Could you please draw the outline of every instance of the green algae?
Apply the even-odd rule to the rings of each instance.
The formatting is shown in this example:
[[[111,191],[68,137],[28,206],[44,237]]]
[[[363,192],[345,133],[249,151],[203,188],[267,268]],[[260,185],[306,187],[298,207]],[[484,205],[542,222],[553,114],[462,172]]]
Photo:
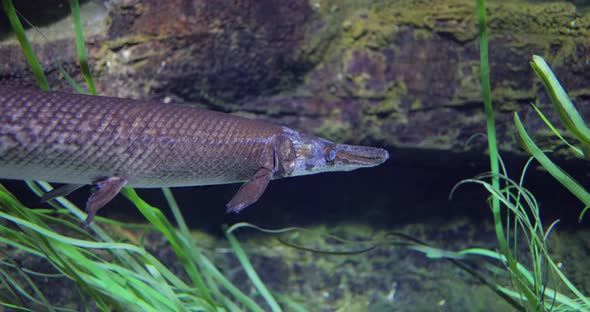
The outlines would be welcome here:
[[[399,82],[392,82],[385,92],[385,97],[376,105],[368,107],[365,112],[368,115],[376,115],[389,120],[401,121],[405,120],[406,115],[404,114],[403,99],[409,94],[403,80]],[[421,103],[417,103],[414,101],[413,105],[421,105]]]
[[[362,125],[364,130],[353,140],[358,141],[379,138],[390,145],[399,142],[392,133],[395,124],[403,124],[411,120],[422,123],[428,122],[429,111],[441,110],[441,106],[474,114],[473,106],[481,102],[481,88],[479,84],[479,63],[470,47],[477,39],[477,25],[474,14],[476,4],[470,0],[426,1],[422,0],[374,1],[367,0],[344,1],[312,1],[320,19],[324,20],[324,30],[316,37],[310,36],[308,42],[323,42],[318,39],[329,33],[329,41],[323,43],[315,69],[304,77],[306,84],[315,87],[316,96],[330,98],[350,98],[363,101],[362,111],[345,122]],[[533,3],[523,0],[511,1],[495,1],[488,5],[492,61],[501,60],[502,66],[492,64],[494,96],[499,112],[503,114],[518,110],[528,110],[540,87],[526,61],[532,53],[550,55],[556,67],[569,67],[577,62],[576,55],[590,36],[590,16],[568,2]],[[446,65],[440,69],[432,67],[434,81],[442,81],[447,74],[449,82],[440,86],[443,96],[436,98],[420,85],[418,91],[391,92],[389,89],[414,77],[406,75],[398,75],[387,67],[393,62],[414,62],[419,60],[420,50],[415,51],[416,59],[407,60],[405,44],[424,41],[424,49],[442,47],[456,59],[446,61]],[[411,143],[426,146],[432,142],[438,148],[452,148],[460,131],[434,135],[435,139]],[[571,94],[590,95],[590,88],[580,85]],[[503,143],[503,148],[516,152],[514,143]],[[463,121],[482,119],[474,117],[461,117]],[[426,56],[435,57],[436,53],[426,51]],[[390,136],[379,134],[387,128]],[[577,72],[584,70],[580,63]],[[509,132],[499,134],[509,137]],[[452,60],[456,65],[447,66]],[[439,99],[441,104],[432,104]],[[393,60],[385,55],[393,55]],[[362,69],[354,71],[355,66]],[[419,67],[422,71],[430,69]]]
[[[307,252],[281,244],[273,236],[253,234],[249,235],[238,235],[258,271],[268,282],[270,288],[280,290],[313,310],[327,309],[338,311],[407,311],[410,307],[414,311],[432,311],[433,307],[444,309],[476,311],[488,311],[490,306],[503,310],[508,310],[508,306],[488,288],[476,282],[468,275],[458,270],[449,262],[428,260],[421,254],[386,242],[388,231],[401,231],[440,246],[451,244],[458,249],[478,244],[488,244],[483,241],[491,235],[492,228],[482,228],[465,219],[455,219],[440,223],[434,219],[431,223],[408,225],[386,229],[380,229],[364,224],[353,223],[311,226],[307,231],[287,234],[282,239],[298,245],[325,251],[338,251],[355,250],[355,245],[343,245],[332,239],[332,235],[357,242],[361,248],[377,243],[378,247],[368,252],[357,254],[332,255],[319,252]],[[218,262],[222,268],[233,263]]]
[[[333,34],[335,28],[340,31],[340,36],[331,36],[338,39],[331,42],[327,56],[344,51],[355,50],[360,47],[375,51],[384,48],[400,49],[392,40],[403,27],[411,27],[414,31],[414,39],[429,39],[435,33],[453,38],[462,43],[475,40],[477,33],[474,13],[475,7],[474,1],[464,0],[434,1],[409,0],[380,3],[359,0],[340,3],[333,1],[316,1],[317,5],[322,8],[332,8],[337,5],[338,10],[323,9],[319,11],[323,16],[342,21],[339,25],[331,24]],[[568,3],[531,4],[523,0],[493,3],[489,5],[491,38],[504,35],[507,31],[518,39],[506,47],[516,50],[522,49],[525,45],[539,47],[545,50],[549,48],[550,43],[558,40],[563,43],[574,44],[570,39],[564,42],[564,25],[575,25],[575,32],[565,31],[566,37],[573,38],[589,32],[586,26],[590,20],[588,16],[580,16],[573,6]],[[357,80],[363,80],[367,77],[356,77]],[[527,66],[524,61],[520,66]],[[520,33],[527,37],[519,37]],[[366,92],[362,88],[359,93]]]
[[[369,107],[366,111],[366,114],[383,116],[385,118],[393,118],[396,116],[401,116],[401,102],[400,98],[391,97],[387,97],[386,99],[374,106]]]
[[[349,142],[353,136],[354,138],[352,124],[338,120],[330,119],[324,119],[319,127],[316,131],[316,135],[337,142]]]

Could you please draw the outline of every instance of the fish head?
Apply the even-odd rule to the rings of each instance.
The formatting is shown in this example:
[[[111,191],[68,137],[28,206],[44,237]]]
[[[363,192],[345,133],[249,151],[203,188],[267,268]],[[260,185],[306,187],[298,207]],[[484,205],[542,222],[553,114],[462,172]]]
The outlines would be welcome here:
[[[366,168],[376,166],[384,162],[389,158],[389,154],[385,149],[373,147],[342,144],[338,144],[322,138],[304,135],[298,132],[285,127],[284,131],[279,140],[277,151],[277,157],[279,164],[279,177],[286,177],[306,175],[327,172],[349,171],[361,168]]]

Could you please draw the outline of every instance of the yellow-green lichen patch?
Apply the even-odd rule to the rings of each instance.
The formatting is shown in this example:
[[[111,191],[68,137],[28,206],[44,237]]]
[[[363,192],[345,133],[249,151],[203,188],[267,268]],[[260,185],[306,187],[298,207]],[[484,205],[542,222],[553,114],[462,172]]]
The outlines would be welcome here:
[[[526,90],[515,86],[511,86],[507,83],[506,87],[498,87],[494,89],[494,98],[498,105],[496,105],[497,109],[507,112],[511,112],[518,111],[522,109],[524,105],[528,106],[534,100],[535,96],[534,89],[530,90]]]
[[[324,120],[320,126],[316,131],[316,135],[336,142],[350,142],[353,137],[353,130],[351,124],[340,120],[328,118]]]
[[[482,96],[481,85],[479,73],[479,62],[475,60],[463,60],[458,63],[457,71],[458,69],[458,82],[457,91],[454,97],[450,102],[451,105],[460,106],[467,102],[480,101]]]
[[[411,111],[418,111],[423,109],[425,107],[420,99],[416,99],[410,104],[409,109]]]
[[[402,82],[397,83],[393,83],[389,85],[384,98],[376,103],[378,104],[368,106],[364,113],[367,115],[375,115],[382,119],[391,121],[394,120],[397,122],[407,122],[406,108],[404,108],[402,102],[407,93],[406,85]],[[421,105],[420,100],[416,99],[413,104]]]
[[[130,69],[128,66],[132,65],[136,68],[142,68],[140,67],[146,63],[141,61],[149,57],[157,56],[158,55],[154,50],[147,48],[142,48],[144,45],[149,47],[150,43],[160,40],[159,38],[141,35],[132,35],[134,36],[123,37],[110,41],[106,41],[102,44],[101,48],[95,56],[96,59],[95,70],[99,72],[104,71],[108,72],[108,74],[119,74],[128,73]]]
[[[396,115],[400,115],[402,111],[401,108],[401,103],[400,98],[396,97],[388,97],[382,101],[378,104],[374,106],[369,107],[366,112],[366,114],[383,116],[385,118],[390,118]]]
[[[496,32],[508,31],[513,33],[537,34],[541,33],[545,35],[551,34],[558,35],[572,35],[577,32],[583,31],[587,31],[588,19],[584,17],[580,17],[575,6],[567,2],[553,2],[532,4],[526,1],[521,0],[519,1],[506,1],[498,3],[490,3],[489,7],[490,11],[489,27]]]
[[[400,29],[389,18],[385,18],[380,14],[378,10],[368,10],[364,9],[355,12],[344,21],[342,25],[343,31],[343,35],[341,44],[344,46],[361,46],[376,49],[388,45],[394,33]]]
[[[374,141],[385,142],[387,145],[394,146],[400,143],[397,136],[392,135],[392,130],[386,130],[386,126],[390,126],[387,128],[391,128],[390,123],[386,122],[389,121],[376,115],[365,115],[361,120],[359,128],[364,129],[359,140],[362,141],[372,142]],[[399,122],[402,123],[403,121]]]

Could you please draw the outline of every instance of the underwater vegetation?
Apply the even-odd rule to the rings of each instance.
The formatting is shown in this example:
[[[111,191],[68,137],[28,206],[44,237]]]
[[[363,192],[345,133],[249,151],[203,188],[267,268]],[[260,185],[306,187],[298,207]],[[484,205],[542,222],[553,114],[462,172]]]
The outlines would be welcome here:
[[[0,303],[7,308],[26,311],[46,310],[53,311],[74,311],[77,307],[53,306],[52,299],[38,285],[39,281],[64,277],[76,284],[82,302],[89,303],[85,310],[151,311],[314,311],[314,307],[267,288],[255,270],[234,234],[237,229],[252,225],[239,225],[223,230],[231,251],[255,291],[247,292],[235,285],[217,266],[206,250],[198,247],[169,188],[162,190],[174,215],[175,226],[156,208],[146,203],[131,189],[124,189],[123,195],[133,203],[150,224],[146,225],[126,224],[100,217],[90,227],[90,233],[79,226],[86,215],[68,200],[61,198],[51,204],[52,209],[30,209],[21,204],[9,191],[0,186],[0,242],[7,246],[0,261]],[[288,247],[309,252],[315,257],[354,253],[361,257],[388,244],[424,254],[431,259],[449,261],[491,289],[516,310],[533,311],[590,311],[590,299],[563,274],[548,247],[551,234],[558,223],[543,224],[539,206],[533,194],[523,186],[529,162],[519,177],[506,176],[498,149],[489,73],[494,69],[489,67],[485,1],[477,0],[477,8],[481,80],[486,113],[487,136],[490,159],[490,172],[460,182],[452,195],[467,183],[479,184],[489,192],[491,209],[498,249],[464,248],[460,250],[446,250],[402,233],[393,233],[361,242],[349,242],[352,247],[344,251],[327,251],[325,246],[314,248],[287,238],[294,233],[305,233],[306,229],[287,229],[265,235],[287,235],[281,242]],[[545,118],[541,110],[536,110],[552,132],[569,146],[576,155],[585,159],[590,145],[590,132],[546,62],[539,56],[533,56],[531,66],[543,83],[566,131],[576,139],[576,143],[568,142],[565,134]],[[587,206],[579,215],[582,221],[590,203],[588,192],[566,173],[552,162],[546,153],[536,145],[515,112],[514,119],[520,144],[557,180]],[[131,239],[124,232],[137,229],[161,233],[171,247],[180,265],[174,269],[166,266],[149,251],[145,238]],[[46,90],[49,86],[10,0],[1,0],[40,87]],[[75,23],[77,55],[88,90],[75,84],[63,70],[65,78],[79,91],[96,94],[85,51],[77,0],[70,0]],[[41,271],[21,268],[21,264],[11,261],[10,253],[29,253],[50,264],[50,269]],[[29,187],[38,195],[51,189],[50,185],[40,182],[28,182]],[[391,311],[390,298],[382,298],[383,305],[373,311]],[[323,131],[341,133],[344,129],[326,127]],[[350,311],[362,311],[364,305],[357,303]],[[331,241],[339,241],[339,237],[331,237]]]
[[[556,262],[552,259],[547,246],[547,241],[556,221],[545,230],[541,220],[539,208],[534,196],[522,186],[528,163],[525,167],[519,180],[513,180],[500,171],[501,164],[496,141],[489,68],[485,0],[478,0],[478,21],[480,29],[480,64],[483,95],[487,119],[487,133],[491,172],[469,182],[481,183],[491,193],[491,205],[499,247],[499,253],[479,249],[474,253],[489,257],[495,257],[505,265],[512,280],[514,289],[497,286],[497,291],[514,299],[515,308],[532,311],[559,310],[585,311],[590,309],[590,299],[580,292],[562,273]],[[533,56],[532,68],[541,79],[564,126],[587,149],[590,132],[549,67],[541,57]],[[516,112],[514,118],[521,144],[547,171],[587,206],[580,214],[581,219],[590,203],[590,194],[551,161],[534,143],[525,130]],[[532,268],[527,270],[520,262],[515,237],[526,236]],[[556,128],[537,110],[539,114],[555,134],[579,155],[584,156],[582,152],[566,141]],[[550,288],[549,284],[558,287],[564,285],[567,290],[573,294],[571,298]],[[503,222],[502,208],[506,209],[507,219]]]

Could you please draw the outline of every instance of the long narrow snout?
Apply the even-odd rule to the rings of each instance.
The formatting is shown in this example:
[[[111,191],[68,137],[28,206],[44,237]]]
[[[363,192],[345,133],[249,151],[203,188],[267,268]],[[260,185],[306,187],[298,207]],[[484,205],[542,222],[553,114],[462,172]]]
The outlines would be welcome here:
[[[336,153],[334,159],[334,164],[337,166],[342,166],[342,169],[347,170],[345,169],[351,170],[363,167],[371,167],[376,166],[384,162],[389,158],[389,154],[385,149],[373,147],[341,144],[336,144],[333,149]]]

